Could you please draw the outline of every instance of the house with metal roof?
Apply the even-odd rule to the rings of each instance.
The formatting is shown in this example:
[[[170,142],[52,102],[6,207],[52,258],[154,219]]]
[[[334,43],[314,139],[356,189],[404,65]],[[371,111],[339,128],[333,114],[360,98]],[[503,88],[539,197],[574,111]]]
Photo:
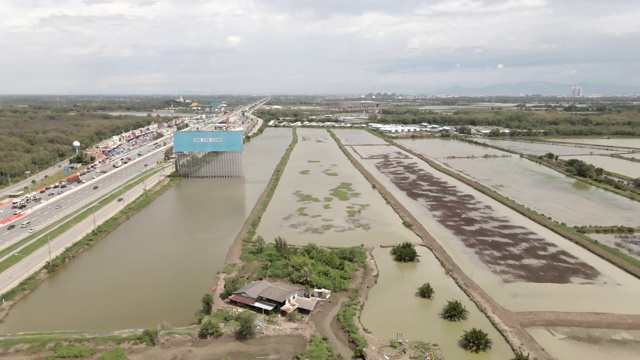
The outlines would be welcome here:
[[[241,306],[246,306],[268,311],[271,311],[277,308],[281,308],[297,297],[304,295],[304,289],[291,285],[279,282],[271,284],[263,280],[255,281],[245,286],[234,293],[229,299],[234,303]]]

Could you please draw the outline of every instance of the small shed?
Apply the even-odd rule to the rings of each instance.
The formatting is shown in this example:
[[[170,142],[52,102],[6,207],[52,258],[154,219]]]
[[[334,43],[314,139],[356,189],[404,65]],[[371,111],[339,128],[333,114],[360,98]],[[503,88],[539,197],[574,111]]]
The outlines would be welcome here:
[[[313,290],[311,295],[312,297],[320,299],[325,300],[329,298],[331,294],[331,291],[323,288],[319,289],[315,289]]]

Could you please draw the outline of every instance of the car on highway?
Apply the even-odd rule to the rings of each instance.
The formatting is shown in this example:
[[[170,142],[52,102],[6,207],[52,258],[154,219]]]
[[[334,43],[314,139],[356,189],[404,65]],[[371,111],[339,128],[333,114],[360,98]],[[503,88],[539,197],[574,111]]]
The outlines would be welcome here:
[[[56,194],[52,192],[47,195],[49,196],[53,196]]]
[[[61,194],[65,192],[63,190],[59,190],[58,193],[59,194]]]
[[[148,165],[149,164],[144,164],[144,167],[147,167]]]
[[[55,209],[60,209],[61,208],[61,204],[60,206],[59,204],[55,206]]]
[[[46,193],[46,190],[44,189],[39,192],[41,193]]]
[[[117,199],[117,202],[122,202],[123,200],[123,198],[121,197]]]
[[[97,190],[99,187],[97,185],[92,188],[95,190]]]
[[[7,230],[11,230],[15,228],[17,226],[14,224],[12,224],[8,226],[7,229]]]
[[[37,230],[35,228],[31,228],[27,231],[30,233],[33,233]]]
[[[59,187],[61,188],[65,188],[68,186],[65,184],[63,184]]]
[[[45,190],[50,190],[51,188],[51,186],[47,186],[46,185]]]

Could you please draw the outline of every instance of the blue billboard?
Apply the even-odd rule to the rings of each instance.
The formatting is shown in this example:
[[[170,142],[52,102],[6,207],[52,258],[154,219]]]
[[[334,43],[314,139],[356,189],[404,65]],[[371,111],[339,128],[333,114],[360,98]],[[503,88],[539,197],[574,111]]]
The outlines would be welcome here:
[[[187,132],[181,131],[174,133],[174,152],[241,152],[243,149],[243,131],[203,131]]]

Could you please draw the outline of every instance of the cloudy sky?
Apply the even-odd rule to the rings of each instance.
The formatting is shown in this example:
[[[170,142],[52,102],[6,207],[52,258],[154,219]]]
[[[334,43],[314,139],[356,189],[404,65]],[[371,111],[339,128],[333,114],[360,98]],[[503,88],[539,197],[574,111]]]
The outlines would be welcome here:
[[[187,92],[253,94],[365,93],[386,91],[406,93],[424,93],[453,86],[472,87],[529,81],[550,81],[565,84],[587,83],[618,85],[636,85],[640,83],[640,0],[436,0],[413,1],[393,0],[1,0],[0,5],[0,94],[178,94]]]

